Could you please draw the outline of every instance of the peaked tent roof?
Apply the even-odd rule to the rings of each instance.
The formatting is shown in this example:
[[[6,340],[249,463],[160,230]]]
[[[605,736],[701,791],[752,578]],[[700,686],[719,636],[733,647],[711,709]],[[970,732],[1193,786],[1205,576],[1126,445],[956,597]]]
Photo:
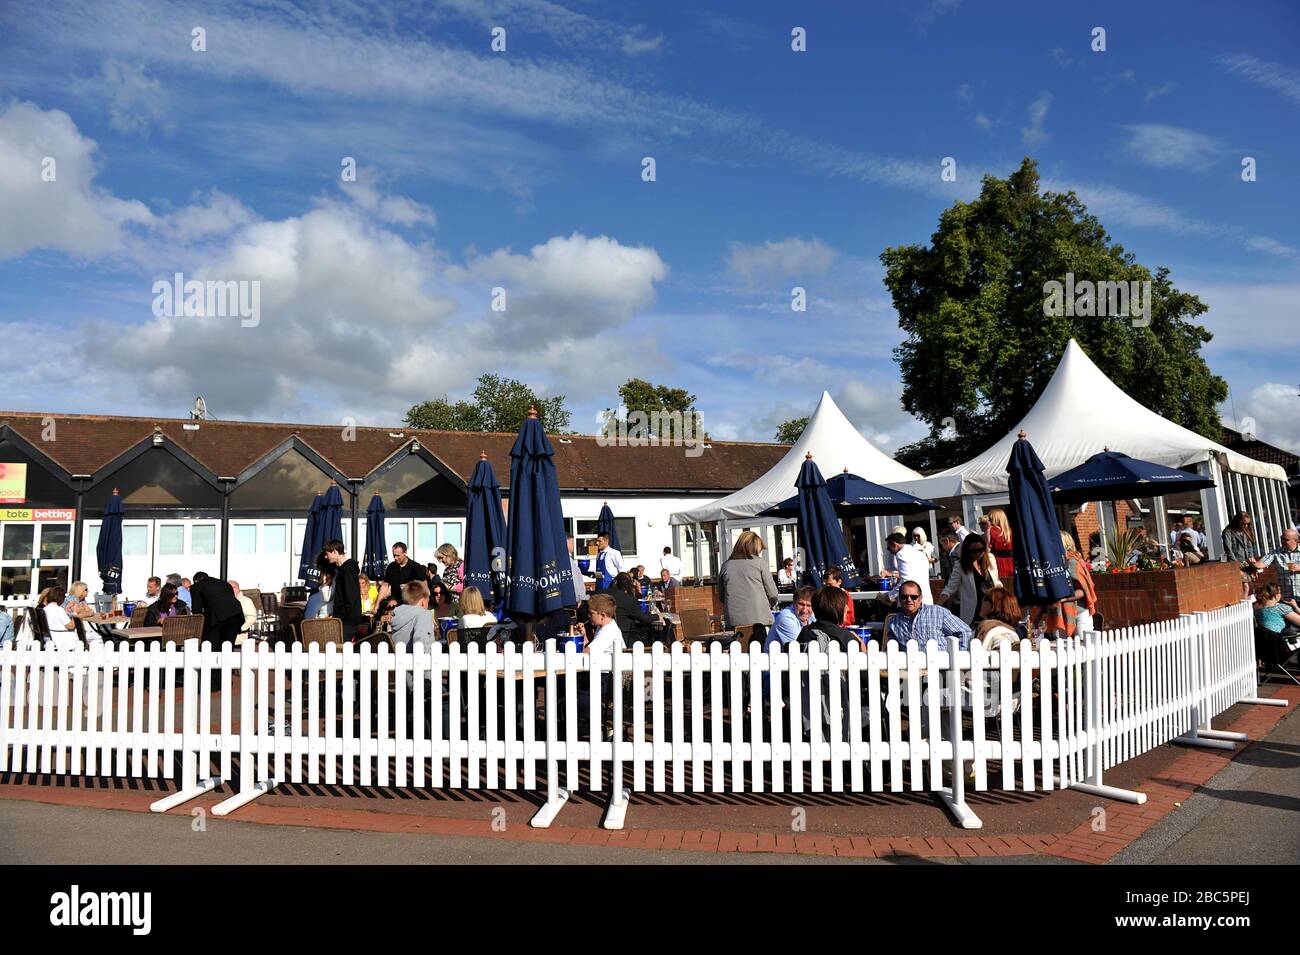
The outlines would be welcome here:
[[[890,485],[922,478],[919,473],[895,461],[873,446],[852,424],[834,402],[828,392],[824,391],[800,438],[774,466],[747,486],[710,504],[672,514],[669,522],[679,524],[749,518],[791,496],[806,455],[810,451],[823,474],[834,475],[845,469],[875,483]]]
[[[1003,492],[1008,488],[1006,466],[1018,432],[1025,431],[1045,465],[1048,478],[1078,465],[1104,449],[1124,452],[1132,457],[1176,468],[1187,467],[1216,456],[1221,466],[1230,471],[1275,480],[1286,480],[1282,468],[1237,454],[1217,442],[1163,418],[1121,391],[1071,338],[1053,376],[1031,410],[992,447],[968,462],[901,486],[904,491],[932,498]]]

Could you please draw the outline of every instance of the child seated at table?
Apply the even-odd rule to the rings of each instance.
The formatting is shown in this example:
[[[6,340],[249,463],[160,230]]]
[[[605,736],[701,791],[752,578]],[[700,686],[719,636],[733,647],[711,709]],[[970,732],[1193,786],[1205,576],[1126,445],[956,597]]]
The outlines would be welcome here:
[[[611,665],[614,648],[623,646],[623,634],[615,620],[617,608],[613,598],[604,593],[596,593],[588,601],[589,622],[595,627],[595,634],[587,643],[584,652],[600,660],[594,659],[590,662],[594,670],[598,666]],[[601,695],[603,703],[608,703],[611,697],[612,680],[610,672],[604,670],[601,674]],[[579,710],[584,713],[588,691],[584,687],[579,694]]]

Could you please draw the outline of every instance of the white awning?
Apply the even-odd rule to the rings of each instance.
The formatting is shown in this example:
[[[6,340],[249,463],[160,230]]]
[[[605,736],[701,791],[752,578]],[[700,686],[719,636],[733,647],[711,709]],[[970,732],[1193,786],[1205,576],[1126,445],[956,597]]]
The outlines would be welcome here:
[[[806,454],[810,452],[824,477],[828,479],[845,469],[869,481],[890,486],[903,486],[902,482],[920,479],[919,473],[893,460],[870,443],[844,415],[825,390],[802,435],[781,460],[762,476],[745,487],[709,504],[670,515],[670,524],[685,524],[749,518],[797,493],[795,485]]]

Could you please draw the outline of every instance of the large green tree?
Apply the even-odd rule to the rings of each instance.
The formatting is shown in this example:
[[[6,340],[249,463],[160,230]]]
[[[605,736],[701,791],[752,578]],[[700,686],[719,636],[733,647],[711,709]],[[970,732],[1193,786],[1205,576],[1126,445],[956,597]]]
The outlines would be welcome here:
[[[409,409],[404,418],[405,424],[414,427],[441,430],[487,432],[512,432],[518,430],[531,406],[538,409],[540,419],[547,430],[555,433],[566,432],[572,418],[562,395],[542,399],[528,386],[518,380],[484,373],[478,379],[471,401],[450,401],[445,397],[422,402]]]
[[[675,388],[632,377],[619,387],[618,392],[621,406],[629,416],[638,413],[645,416],[643,420],[652,421],[651,415],[681,413],[685,427],[691,429],[688,435],[708,439],[702,428],[702,415],[695,407],[696,396],[681,388]],[[606,408],[604,430],[608,433],[617,426],[619,411]],[[660,435],[667,438],[673,435]]]
[[[809,420],[808,415],[783,422],[777,427],[774,438],[777,443],[791,445],[796,443],[805,429]]]
[[[1027,158],[1006,180],[986,175],[978,199],[957,203],[943,212],[930,244],[888,248],[880,255],[905,341],[894,350],[903,377],[902,406],[931,426],[927,437],[898,451],[898,459],[920,470],[952,466],[982,451],[1008,431],[1030,409],[1051,376],[1070,338],[1075,338],[1094,362],[1126,393],[1168,419],[1218,440],[1220,425],[1216,406],[1227,397],[1226,381],[1212,373],[1199,353],[1211,333],[1191,321],[1208,307],[1195,296],[1175,289],[1164,266],[1151,272],[1115,242],[1074,193],[1042,192],[1035,162]],[[1069,272],[1076,281],[1151,281],[1150,326],[1137,328],[1129,318],[1044,314],[1049,282],[1065,283]]]

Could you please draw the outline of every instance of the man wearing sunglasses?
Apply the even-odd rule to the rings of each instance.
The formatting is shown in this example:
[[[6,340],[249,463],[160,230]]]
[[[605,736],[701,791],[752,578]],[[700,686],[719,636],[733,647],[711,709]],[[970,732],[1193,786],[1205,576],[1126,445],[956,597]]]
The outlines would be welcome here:
[[[899,611],[888,618],[886,624],[887,639],[894,640],[904,648],[909,640],[915,640],[923,650],[931,639],[935,642],[940,652],[946,652],[948,648],[947,640],[950,636],[957,639],[961,650],[968,649],[972,633],[971,628],[944,607],[933,604],[923,604],[921,586],[916,581],[906,580],[900,585],[897,595]]]

